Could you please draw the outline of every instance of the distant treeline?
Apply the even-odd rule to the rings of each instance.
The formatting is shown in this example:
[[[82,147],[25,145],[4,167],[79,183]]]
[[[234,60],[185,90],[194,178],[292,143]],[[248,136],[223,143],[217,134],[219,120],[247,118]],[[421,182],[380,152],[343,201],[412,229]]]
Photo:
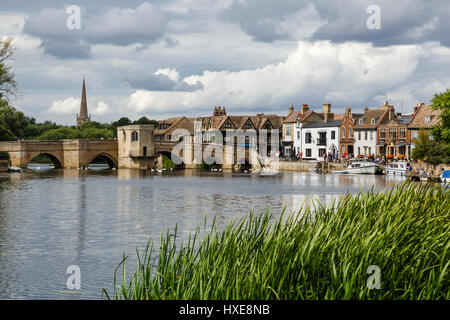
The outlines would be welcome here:
[[[116,137],[117,133],[117,127],[120,126],[134,124],[157,124],[157,120],[151,120],[146,117],[142,117],[135,121],[131,121],[128,117],[123,117],[116,121],[109,123],[101,123],[94,121],[86,123],[79,127],[59,125],[50,121],[39,123],[34,118],[26,116],[23,112],[17,110],[9,105],[6,100],[0,98],[0,141],[31,140],[48,140],[71,139],[112,139]]]

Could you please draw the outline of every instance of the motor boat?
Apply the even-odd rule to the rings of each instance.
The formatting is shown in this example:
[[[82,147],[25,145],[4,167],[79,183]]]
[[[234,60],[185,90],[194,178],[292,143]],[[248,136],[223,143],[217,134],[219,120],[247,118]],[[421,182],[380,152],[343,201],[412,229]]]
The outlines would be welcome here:
[[[444,170],[441,175],[440,177],[441,181],[442,182],[446,183],[450,183],[450,170]]]
[[[362,159],[354,159],[356,160],[351,160],[345,169],[340,171],[334,171],[331,173],[336,174],[374,174],[379,173],[380,169],[379,165],[374,162],[369,161]]]
[[[385,167],[385,171],[387,175],[398,175],[403,176],[407,173],[411,171],[411,166],[409,162],[401,161],[394,161],[390,163]]]

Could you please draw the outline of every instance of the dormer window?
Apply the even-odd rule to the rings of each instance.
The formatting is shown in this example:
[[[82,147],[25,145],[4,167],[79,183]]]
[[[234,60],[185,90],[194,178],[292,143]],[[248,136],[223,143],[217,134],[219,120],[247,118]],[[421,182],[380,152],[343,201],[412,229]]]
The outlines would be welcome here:
[[[360,118],[359,120],[359,124],[362,125],[363,123],[363,118]]]
[[[425,123],[429,124],[431,121],[431,116],[426,116],[425,119]]]
[[[376,118],[372,118],[371,121],[371,125],[375,125],[376,123]]]

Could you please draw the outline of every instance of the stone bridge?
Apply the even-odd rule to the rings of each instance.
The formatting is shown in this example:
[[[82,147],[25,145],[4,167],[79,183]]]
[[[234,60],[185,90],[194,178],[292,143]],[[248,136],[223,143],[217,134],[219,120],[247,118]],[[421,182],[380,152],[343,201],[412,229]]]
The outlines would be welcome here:
[[[6,152],[10,155],[11,165],[22,168],[26,168],[32,159],[39,155],[45,155],[50,158],[55,168],[85,168],[95,159],[99,158],[104,160],[108,164],[110,168],[129,167],[131,168],[136,166],[123,166],[119,163],[118,144],[118,140],[114,139],[106,140],[95,140],[75,139],[73,140],[58,140],[46,141],[36,140],[14,141],[0,141],[0,151]],[[171,151],[178,142],[164,141],[154,141],[154,153],[146,155],[149,158],[159,158],[157,166],[161,166],[161,155],[165,155],[171,158]],[[227,163],[220,165],[225,169],[231,169],[233,165],[240,161],[249,164],[249,160],[250,156],[248,148],[245,148],[245,154],[242,159],[238,159],[237,148],[234,148],[233,155],[233,164]],[[194,164],[194,152],[193,145],[189,144],[187,148],[191,154],[191,161],[183,157],[183,162],[192,164],[185,164],[185,168],[196,168],[199,164]],[[204,142],[202,145],[202,155],[205,148],[212,145]],[[134,161],[138,161],[147,157],[135,157]],[[224,161],[226,161],[226,148],[224,148]]]
[[[45,155],[51,159],[56,168],[83,168],[88,166],[95,158],[100,158],[106,161],[111,168],[118,168],[118,155],[117,140],[93,140],[76,139],[72,140],[65,140],[43,141],[36,140],[18,141],[0,141],[0,151],[9,153],[11,161],[11,165],[22,168],[26,168],[31,160],[38,155]]]

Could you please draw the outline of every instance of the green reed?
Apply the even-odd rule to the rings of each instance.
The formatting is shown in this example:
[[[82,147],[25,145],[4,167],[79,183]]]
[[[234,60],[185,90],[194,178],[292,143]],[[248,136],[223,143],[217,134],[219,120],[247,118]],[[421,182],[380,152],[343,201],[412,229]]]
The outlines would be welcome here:
[[[127,283],[125,269],[125,257],[116,270],[122,269],[121,282],[117,283],[116,271],[114,277],[114,291],[111,296],[104,288],[102,292],[109,299],[334,299],[450,299],[449,269],[450,223],[450,190],[439,186],[406,183],[385,191],[370,190],[355,195],[347,194],[340,197],[327,207],[314,200],[310,206],[305,202],[298,213],[289,215],[283,214],[275,220],[269,212],[258,216],[251,214],[243,219],[229,223],[221,232],[217,231],[215,221],[206,232],[199,228],[182,243],[176,240],[176,232],[163,234],[156,252],[154,243],[149,242],[143,254],[137,251],[137,269]],[[367,267],[374,264],[380,268],[381,289],[369,289]]]

